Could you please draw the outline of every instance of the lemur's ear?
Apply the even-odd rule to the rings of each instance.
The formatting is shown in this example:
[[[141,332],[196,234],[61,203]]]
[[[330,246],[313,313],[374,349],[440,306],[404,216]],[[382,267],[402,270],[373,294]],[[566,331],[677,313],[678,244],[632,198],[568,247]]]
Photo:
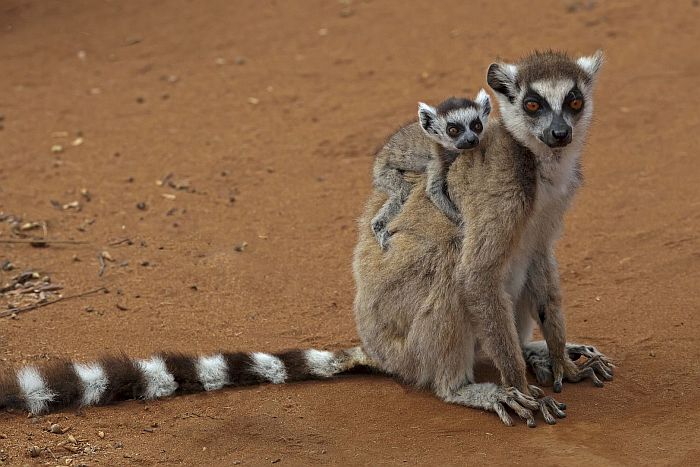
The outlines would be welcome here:
[[[594,82],[597,75],[604,62],[604,56],[603,51],[599,49],[593,55],[589,56],[583,56],[577,59],[576,62],[581,69],[588,75],[591,82]]]
[[[502,63],[492,63],[489,67],[487,73],[487,83],[494,91],[507,97],[512,102],[519,91],[516,83],[517,73],[517,66],[512,64]]]
[[[434,127],[434,124],[437,118],[437,113],[436,109],[429,105],[419,101],[419,106],[418,115],[420,124],[422,128],[426,133],[435,134],[437,133]]]
[[[490,114],[491,110],[491,103],[489,94],[482,88],[476,96],[474,100],[481,108],[482,114],[485,118]]]

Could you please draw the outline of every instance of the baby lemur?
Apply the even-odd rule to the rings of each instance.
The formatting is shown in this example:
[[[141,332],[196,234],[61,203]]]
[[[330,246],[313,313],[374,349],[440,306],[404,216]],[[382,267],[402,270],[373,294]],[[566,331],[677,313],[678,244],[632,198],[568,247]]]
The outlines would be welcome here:
[[[411,190],[413,183],[404,178],[404,172],[427,173],[427,196],[449,219],[458,224],[462,221],[459,212],[447,194],[446,179],[449,168],[456,158],[462,153],[473,149],[478,146],[480,136],[486,128],[491,107],[490,98],[485,90],[481,89],[474,100],[452,97],[440,103],[436,108],[421,102],[418,111],[418,121],[407,125],[396,132],[376,155],[373,173],[375,187],[388,195],[388,199],[371,222],[371,226],[377,240],[383,249],[387,248],[390,235],[387,228],[391,220],[399,213]]]

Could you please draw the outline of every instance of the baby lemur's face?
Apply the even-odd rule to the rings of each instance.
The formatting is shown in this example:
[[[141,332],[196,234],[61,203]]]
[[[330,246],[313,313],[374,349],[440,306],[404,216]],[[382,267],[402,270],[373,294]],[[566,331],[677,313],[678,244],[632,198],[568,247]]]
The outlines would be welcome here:
[[[420,102],[418,114],[420,124],[426,135],[448,150],[455,151],[460,151],[472,149],[478,146],[480,138],[488,123],[488,116],[491,110],[490,96],[481,88],[474,100],[452,97],[442,102],[435,108],[424,103]]]

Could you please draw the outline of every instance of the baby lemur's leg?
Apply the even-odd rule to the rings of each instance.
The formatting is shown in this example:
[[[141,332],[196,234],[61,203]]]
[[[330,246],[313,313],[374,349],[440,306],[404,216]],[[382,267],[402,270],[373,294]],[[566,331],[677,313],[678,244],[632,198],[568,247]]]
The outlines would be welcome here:
[[[536,254],[528,271],[528,275],[519,306],[524,308],[518,310],[519,319],[524,320],[523,314],[528,313],[538,324],[546,341],[527,343],[523,341],[523,351],[527,362],[532,368],[540,384],[552,384],[555,392],[560,392],[563,378],[572,383],[590,378],[596,386],[603,386],[602,380],[611,380],[614,366],[608,358],[591,346],[566,343],[566,333],[564,319],[561,307],[561,299],[557,266],[554,254],[551,252]],[[578,359],[582,355],[589,359],[582,365],[576,365],[571,358]]]
[[[382,249],[387,249],[390,234],[387,229],[388,225],[391,221],[400,211],[410,193],[413,184],[404,179],[403,174],[397,169],[385,167],[376,174],[374,183],[376,188],[385,192],[388,194],[388,199],[372,220],[371,227],[374,234]]]
[[[430,200],[453,222],[459,224],[462,220],[459,212],[455,205],[450,199],[447,193],[447,181],[446,183],[447,172],[449,168],[446,163],[438,157],[434,157],[429,163],[427,169],[427,180],[426,193]]]

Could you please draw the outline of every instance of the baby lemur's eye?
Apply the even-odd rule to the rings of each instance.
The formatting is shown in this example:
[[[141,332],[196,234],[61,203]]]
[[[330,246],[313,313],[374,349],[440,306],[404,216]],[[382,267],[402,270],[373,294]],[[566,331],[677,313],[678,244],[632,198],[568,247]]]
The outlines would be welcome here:
[[[459,135],[462,131],[462,130],[459,126],[451,124],[452,125],[448,125],[447,130],[447,134],[451,137],[455,137]]]
[[[579,98],[575,98],[569,102],[569,107],[573,110],[577,111],[581,109],[583,105],[583,100]]]
[[[524,102],[524,106],[526,110],[527,111],[531,113],[537,112],[541,107],[540,103],[534,100],[529,100]]]
[[[474,119],[470,124],[470,129],[476,133],[480,133],[483,129],[483,125],[481,121],[478,119]]]

